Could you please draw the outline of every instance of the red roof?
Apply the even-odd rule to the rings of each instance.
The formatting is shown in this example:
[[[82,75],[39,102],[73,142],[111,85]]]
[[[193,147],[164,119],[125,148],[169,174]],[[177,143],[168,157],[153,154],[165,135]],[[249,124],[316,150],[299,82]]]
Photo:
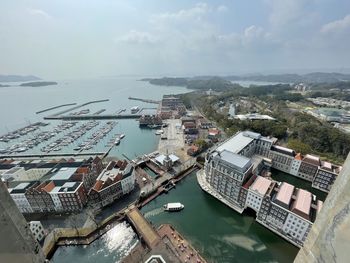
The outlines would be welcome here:
[[[209,135],[216,135],[220,134],[220,130],[218,129],[209,129],[208,131]]]

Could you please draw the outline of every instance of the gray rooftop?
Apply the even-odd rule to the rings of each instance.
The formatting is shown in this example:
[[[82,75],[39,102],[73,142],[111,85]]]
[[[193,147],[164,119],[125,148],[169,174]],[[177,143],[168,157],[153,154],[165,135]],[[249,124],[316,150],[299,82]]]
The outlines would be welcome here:
[[[13,167],[5,172],[5,173],[2,174],[5,175],[13,174],[20,170],[25,170],[23,169],[25,168],[16,166],[14,167]]]
[[[250,159],[244,156],[225,150],[223,150],[220,154],[220,158],[224,161],[228,162],[229,163],[233,166],[237,168],[239,170],[243,172],[245,172],[252,164]]]
[[[247,132],[240,132],[234,136],[232,137],[217,148],[217,151],[221,152],[221,151],[225,150],[233,152],[238,154],[240,151],[254,140],[259,138],[260,134],[246,131]]]
[[[23,183],[21,183],[17,185],[14,189],[19,189],[17,190],[21,189],[24,189],[31,183],[25,182]]]
[[[69,168],[65,167],[60,169],[52,176],[51,176],[50,180],[67,180],[73,175],[77,168]]]

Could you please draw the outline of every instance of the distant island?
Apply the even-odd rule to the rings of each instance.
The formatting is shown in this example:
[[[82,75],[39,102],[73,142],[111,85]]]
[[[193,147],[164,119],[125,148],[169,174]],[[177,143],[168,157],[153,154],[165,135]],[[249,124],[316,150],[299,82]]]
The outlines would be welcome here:
[[[41,80],[40,78],[32,75],[23,76],[21,75],[0,75],[0,82],[19,82],[30,81],[34,81]]]
[[[170,86],[183,86],[189,89],[196,90],[204,89],[207,90],[211,89],[217,91],[221,91],[233,88],[238,85],[234,84],[228,80],[218,77],[213,77],[206,79],[195,79],[177,78],[173,78],[163,77],[165,78],[155,79],[148,78],[146,79],[141,79],[141,81],[147,81],[151,84],[155,85]]]
[[[155,85],[172,86],[184,86],[191,89],[199,89],[198,85],[202,86],[203,83],[209,81],[209,87],[211,84],[218,83],[225,86],[229,85],[228,82],[241,81],[256,81],[265,82],[288,83],[334,83],[344,81],[350,81],[350,74],[334,73],[329,73],[315,72],[302,75],[296,74],[281,74],[263,75],[255,74],[257,75],[236,76],[232,75],[219,77],[215,76],[199,76],[191,78],[174,77],[152,78],[145,78],[140,81],[147,81],[151,84]],[[222,88],[214,88],[217,90]]]
[[[181,78],[163,77],[163,78],[156,79],[158,78],[145,78],[140,80],[143,81],[147,81],[151,84],[155,85],[170,86],[187,86],[188,82],[189,81],[185,78]]]
[[[38,87],[43,86],[56,85],[59,83],[55,82],[44,81],[40,81],[38,82],[29,82],[20,84],[19,86],[23,86]]]
[[[6,85],[0,84],[0,87],[9,87],[11,85]]]

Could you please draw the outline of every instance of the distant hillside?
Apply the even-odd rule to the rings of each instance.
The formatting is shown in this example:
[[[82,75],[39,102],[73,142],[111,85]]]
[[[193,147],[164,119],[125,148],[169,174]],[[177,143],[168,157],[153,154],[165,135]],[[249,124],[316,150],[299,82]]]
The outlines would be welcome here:
[[[177,78],[163,77],[165,78],[153,79],[151,78],[141,79],[141,81],[147,81],[151,84],[155,85],[168,86],[184,86],[188,88],[189,89],[200,89],[207,90],[211,89],[217,91],[221,91],[233,88],[236,86],[228,80],[218,77],[209,77],[204,79],[198,78],[187,79],[185,78]]]
[[[20,84],[20,86],[25,86],[36,87],[43,86],[56,85],[59,83],[55,82],[42,81],[40,82],[29,82]]]
[[[147,81],[151,84],[155,85],[168,86],[187,86],[188,82],[189,81],[185,78],[178,78],[164,77],[162,78],[145,78],[140,80],[143,81]]]
[[[210,79],[202,79],[204,80],[199,79],[189,80],[187,86],[188,89],[199,89],[208,90],[221,91],[228,90],[234,88],[235,88],[235,84],[234,84],[229,81],[222,78],[216,77],[214,77]]]
[[[15,82],[32,81],[41,80],[40,78],[32,75],[25,76],[17,75],[0,75],[0,82]]]
[[[298,83],[302,82],[309,83],[332,83],[342,81],[350,81],[350,74],[334,73],[329,73],[316,72],[302,75],[294,74],[283,74],[261,75],[239,76],[227,76],[223,78],[233,81],[240,81],[244,80],[251,81],[275,82],[290,83]]]
[[[197,84],[198,84],[204,81],[214,80],[237,81],[254,81],[265,82],[288,83],[329,83],[335,83],[343,81],[350,81],[350,74],[334,73],[329,73],[316,72],[302,75],[296,74],[283,74],[259,75],[236,76],[234,75],[218,77],[216,76],[196,76],[192,78],[171,77],[155,78],[145,78],[140,81],[147,81],[151,84],[155,85],[174,86],[185,86],[189,88],[190,84],[191,85],[196,88],[190,88],[193,89],[197,89]],[[227,82],[225,85],[228,86]],[[223,84],[222,82],[219,84]]]

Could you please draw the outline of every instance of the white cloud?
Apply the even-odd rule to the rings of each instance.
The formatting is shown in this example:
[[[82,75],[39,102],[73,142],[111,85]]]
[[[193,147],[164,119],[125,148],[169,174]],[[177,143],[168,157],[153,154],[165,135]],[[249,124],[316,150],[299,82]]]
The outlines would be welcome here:
[[[206,3],[197,3],[195,6],[189,9],[183,9],[177,12],[171,13],[168,12],[155,15],[152,16],[151,21],[154,22],[158,22],[162,20],[173,20],[182,21],[195,18],[199,18],[212,10],[211,9]]]
[[[324,33],[341,33],[347,30],[350,30],[350,14],[349,14],[342,19],[336,20],[332,22],[326,24],[321,28],[321,32]]]
[[[28,8],[27,10],[30,15],[42,17],[46,19],[50,19],[53,17],[46,12],[40,9]]]
[[[306,8],[306,5],[310,3],[310,0],[266,0],[267,4],[271,7],[271,12],[269,18],[272,25],[279,27],[297,20],[301,18],[305,15]]]
[[[159,39],[148,32],[144,32],[133,30],[131,30],[126,34],[120,37],[115,39],[117,43],[118,42],[124,42],[132,44],[152,44],[158,42]]]
[[[217,7],[217,11],[220,12],[227,12],[229,10],[227,6],[223,5],[221,5]]]
[[[248,27],[244,30],[244,37],[248,39],[254,39],[259,38],[263,35],[263,31],[264,31],[262,27],[254,26],[256,25],[252,25]]]

